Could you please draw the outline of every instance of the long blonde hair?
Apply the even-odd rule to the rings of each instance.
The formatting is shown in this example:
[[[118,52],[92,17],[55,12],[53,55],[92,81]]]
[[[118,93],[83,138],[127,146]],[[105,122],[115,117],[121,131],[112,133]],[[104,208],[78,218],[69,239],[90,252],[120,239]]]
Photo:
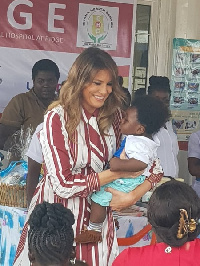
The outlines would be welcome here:
[[[103,70],[108,70],[112,77],[112,92],[106,100],[103,106],[99,110],[99,114],[97,120],[99,128],[101,134],[105,134],[105,130],[109,128],[113,121],[116,110],[121,107],[123,102],[125,98],[125,94],[120,88],[118,82],[118,69],[116,64],[110,55],[106,52],[98,48],[92,47],[86,49],[77,57],[70,70],[67,79],[65,83],[62,87],[59,95],[59,99],[51,104],[48,108],[48,111],[60,104],[64,109],[67,114],[66,130],[71,138],[80,121],[81,117],[82,101],[82,92],[85,87],[91,84],[94,78],[98,71]]]

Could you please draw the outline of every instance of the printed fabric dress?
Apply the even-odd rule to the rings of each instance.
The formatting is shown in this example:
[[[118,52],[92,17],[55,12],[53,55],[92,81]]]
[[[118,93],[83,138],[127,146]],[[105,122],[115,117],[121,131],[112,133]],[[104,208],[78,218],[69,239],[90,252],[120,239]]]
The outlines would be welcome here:
[[[76,131],[70,140],[65,127],[65,122],[66,116],[62,107],[58,106],[45,115],[43,128],[39,133],[39,137],[43,151],[44,161],[44,176],[38,185],[28,211],[27,220],[36,204],[46,201],[51,203],[55,202],[59,202],[72,211],[75,216],[75,223],[73,228],[76,236],[84,227],[84,225],[88,225],[90,213],[90,196],[94,191],[98,191],[100,187],[98,172],[101,172],[116,150],[119,146],[121,136],[119,128],[121,117],[121,112],[117,110],[112,126],[109,128],[107,136],[103,137],[100,134],[97,123],[98,110],[92,115],[83,109],[82,114],[81,121]],[[111,210],[108,206],[107,213],[102,232],[103,242],[96,244],[81,244],[76,246],[76,258],[87,262],[89,266],[110,266],[118,253],[118,248]],[[18,265],[25,266],[29,265],[27,237],[28,225],[26,221],[17,250],[14,265]]]

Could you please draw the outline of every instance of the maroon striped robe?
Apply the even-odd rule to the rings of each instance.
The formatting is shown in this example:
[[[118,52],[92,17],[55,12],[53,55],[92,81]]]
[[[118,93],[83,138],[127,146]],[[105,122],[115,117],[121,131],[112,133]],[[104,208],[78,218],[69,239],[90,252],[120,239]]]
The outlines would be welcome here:
[[[83,110],[81,121],[74,135],[74,141],[69,141],[67,133],[65,129],[65,117],[63,108],[59,106],[54,109],[45,115],[43,128],[40,132],[40,140],[43,152],[45,173],[43,178],[38,185],[30,205],[27,220],[36,204],[46,201],[51,203],[56,202],[60,202],[74,213],[75,217],[74,231],[75,235],[83,229],[84,225],[88,225],[90,213],[90,197],[91,193],[100,189],[98,173],[102,171],[105,165],[111,158],[116,149],[119,147],[120,139],[120,133],[119,126],[121,118],[121,112],[117,111],[112,125],[108,131],[108,136],[104,137],[100,135],[96,121],[97,111],[92,116]],[[102,235],[103,241],[97,244],[91,244],[77,245],[77,259],[84,260],[91,266],[110,266],[115,258],[118,254],[118,249],[111,210],[107,207],[107,216],[104,223]],[[14,266],[29,266],[28,253],[27,234],[28,226],[26,221],[17,250]],[[153,187],[159,182],[163,175],[159,162],[155,160],[154,164],[150,170],[151,174],[147,179]]]
[[[53,202],[60,202],[72,211],[75,216],[75,220],[74,229],[75,235],[81,231],[84,225],[88,225],[90,213],[90,197],[91,193],[100,189],[100,185],[98,173],[102,171],[105,165],[111,158],[113,154],[119,146],[120,140],[120,134],[119,125],[121,118],[121,113],[117,111],[112,125],[108,131],[109,136],[103,137],[99,133],[96,119],[97,111],[92,116],[84,110],[82,112],[82,117],[80,122],[74,135],[74,140],[69,140],[68,135],[65,129],[65,115],[62,106],[58,106],[45,115],[43,128],[40,132],[40,138],[44,159],[44,176],[37,187],[30,206],[27,220],[35,205],[44,201]],[[118,254],[118,249],[111,210],[107,207],[107,216],[104,223],[102,235],[103,241],[97,244],[81,244],[76,247],[76,255],[77,259],[84,260],[91,266],[103,266],[112,265],[113,261]],[[28,265],[27,237],[27,222],[24,227],[23,231],[17,251],[14,265]]]

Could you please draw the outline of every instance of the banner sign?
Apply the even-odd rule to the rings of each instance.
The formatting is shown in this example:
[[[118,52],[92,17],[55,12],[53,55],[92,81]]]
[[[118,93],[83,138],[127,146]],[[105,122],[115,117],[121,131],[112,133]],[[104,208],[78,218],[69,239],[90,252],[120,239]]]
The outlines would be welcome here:
[[[192,132],[199,130],[200,104],[200,40],[185,39],[175,38],[173,41],[173,56],[172,65],[171,88],[172,93],[171,98],[171,102],[170,104],[174,121],[174,125],[178,134],[178,141],[186,141],[189,137]]]
[[[105,50],[110,53],[118,65],[120,74],[129,78],[132,69],[133,55],[134,24],[135,18],[136,0],[130,1],[122,1],[72,0],[47,0],[43,1],[31,0],[1,0],[0,17],[0,87],[0,112],[2,112],[10,99],[17,94],[21,92],[25,92],[32,87],[31,70],[35,62],[43,58],[48,58],[56,62],[61,72],[61,77],[59,83],[66,79],[67,74],[71,65],[77,56],[86,48],[91,46],[95,46]]]

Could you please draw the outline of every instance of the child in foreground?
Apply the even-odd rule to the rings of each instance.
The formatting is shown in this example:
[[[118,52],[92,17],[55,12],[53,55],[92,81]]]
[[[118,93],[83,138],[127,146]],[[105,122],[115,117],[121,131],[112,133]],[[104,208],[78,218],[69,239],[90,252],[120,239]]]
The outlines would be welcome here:
[[[168,108],[159,100],[150,96],[144,96],[138,98],[133,101],[131,107],[126,110],[125,115],[121,122],[121,133],[128,136],[123,141],[119,150],[114,154],[114,158],[110,159],[110,171],[124,171],[135,172],[142,171],[140,176],[133,178],[129,177],[125,178],[121,178],[101,187],[100,191],[93,193],[91,197],[91,212],[89,226],[82,231],[75,239],[77,243],[102,242],[101,232],[106,213],[106,208],[109,204],[112,198],[112,194],[104,190],[106,187],[110,187],[120,191],[128,193],[133,190],[144,181],[146,177],[151,176],[149,171],[154,162],[159,163],[157,156],[157,148],[159,145],[159,139],[152,139],[152,135],[159,131],[160,128],[163,127],[169,116]]]
[[[133,247],[123,250],[112,264],[114,266],[144,265],[149,266],[196,266],[200,265],[200,239],[197,238],[200,232],[200,200],[194,190],[186,183],[174,180],[171,180],[157,187],[153,193],[148,203],[147,213],[148,221],[152,226],[152,229],[156,236],[156,244],[139,247]]]
[[[54,265],[59,266],[69,266],[73,265],[82,266],[87,266],[87,264],[81,261],[75,260],[75,253],[73,249],[74,233],[72,227],[75,221],[74,216],[70,210],[66,208],[60,203],[52,203],[44,202],[37,205],[30,216],[28,221],[30,228],[28,232],[28,244],[29,252],[28,254],[31,266],[50,266]]]

